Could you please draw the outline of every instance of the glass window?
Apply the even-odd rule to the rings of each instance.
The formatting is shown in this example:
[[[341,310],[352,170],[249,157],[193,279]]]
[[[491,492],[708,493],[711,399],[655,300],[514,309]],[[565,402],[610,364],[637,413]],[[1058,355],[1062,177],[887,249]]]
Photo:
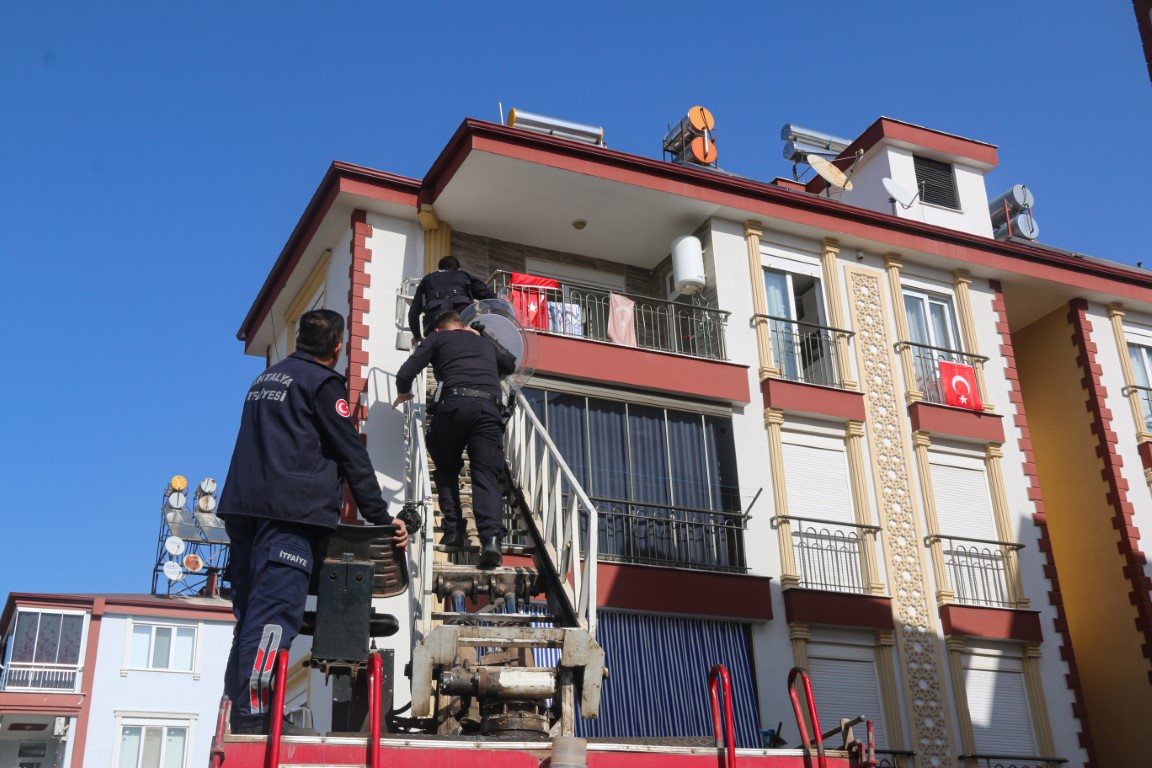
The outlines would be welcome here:
[[[950,298],[942,296],[905,289],[903,295],[911,342],[947,350],[959,350],[958,336]]]
[[[45,612],[22,611],[18,613],[10,662],[45,664],[61,664],[74,665],[79,663],[84,616],[78,614],[68,614]]]
[[[129,654],[129,668],[142,669],[192,671],[196,632],[196,627],[163,626],[144,624],[133,625]]]
[[[764,269],[764,275],[768,312],[773,358],[783,378],[824,385],[838,385],[833,362],[832,336],[824,325],[825,321],[820,281],[819,277],[773,269]]]
[[[188,728],[185,726],[141,725],[126,725],[121,728],[119,751],[118,768],[185,768],[187,752],[186,745]]]
[[[1129,342],[1128,349],[1138,394],[1142,407],[1146,429],[1152,429],[1152,347]]]

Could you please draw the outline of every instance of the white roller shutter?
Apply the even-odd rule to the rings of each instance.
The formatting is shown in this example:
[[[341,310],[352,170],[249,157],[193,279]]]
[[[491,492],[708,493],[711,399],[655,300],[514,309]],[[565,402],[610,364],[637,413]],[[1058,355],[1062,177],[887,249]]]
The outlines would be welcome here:
[[[941,534],[981,539],[997,539],[987,480],[983,465],[975,460],[962,461],[957,457],[948,457],[947,463],[933,456],[930,466],[937,515]]]
[[[965,685],[977,752],[981,754],[1002,755],[1036,755],[1036,745],[1030,715],[1022,667],[1019,659],[1009,657],[966,654],[964,662]]]
[[[789,516],[819,520],[836,521],[832,523],[816,523],[800,520],[791,524],[795,560],[804,587],[858,592],[863,590],[860,554],[861,542],[858,531],[853,525],[854,515],[844,440],[820,435],[792,433],[784,436],[783,453]]]
[[[811,646],[809,650],[808,670],[811,680],[819,718],[822,730],[828,731],[842,720],[862,716],[873,721],[877,749],[886,748],[887,744],[874,661],[861,659],[833,658],[822,656],[812,656],[813,650]],[[864,739],[865,725],[854,726],[854,734],[860,741]],[[817,652],[827,653],[827,648]]]

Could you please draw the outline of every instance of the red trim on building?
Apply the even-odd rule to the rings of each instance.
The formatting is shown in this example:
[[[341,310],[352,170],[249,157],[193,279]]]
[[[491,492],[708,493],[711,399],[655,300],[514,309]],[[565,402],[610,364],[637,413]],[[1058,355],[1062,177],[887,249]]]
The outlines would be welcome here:
[[[772,619],[770,578],[614,563],[600,561],[597,568],[597,605],[603,608],[767,621]]]
[[[846,148],[838,157],[850,157],[860,150],[866,152],[882,140],[887,140],[920,147],[959,159],[967,160],[989,171],[998,165],[997,149],[995,145],[920,126],[886,117],[880,117]]]
[[[366,398],[362,398],[367,386],[367,373],[369,328],[364,319],[371,309],[371,302],[367,296],[371,283],[371,277],[366,270],[372,259],[372,252],[367,243],[373,232],[373,228],[367,221],[367,212],[361,208],[352,212],[350,223],[351,230],[348,304],[349,308],[347,362],[348,397],[357,431],[361,422],[367,419]],[[359,524],[355,503],[346,487],[341,522],[351,524]],[[366,444],[366,435],[361,435],[361,442]]]
[[[1009,609],[988,608],[953,605],[942,605],[939,610],[944,635],[963,635],[986,638],[993,638],[1035,643],[1042,643],[1043,637],[1039,612]]]
[[[818,386],[769,377],[761,382],[761,389],[764,407],[823,416],[831,416],[844,421],[864,421],[866,417],[863,393]]]
[[[1019,434],[1017,445],[1023,456],[1022,472],[1027,486],[1027,496],[1033,503],[1032,519],[1038,534],[1037,550],[1044,559],[1043,572],[1049,583],[1048,601],[1055,611],[1054,630],[1060,638],[1059,652],[1067,667],[1065,683],[1074,696],[1073,713],[1081,726],[1077,742],[1086,750],[1088,757],[1087,767],[1096,766],[1096,754],[1085,705],[1084,696],[1066,617],[1057,569],[1054,561],[1041,488],[1039,482],[1027,418],[1020,389],[1012,339],[1008,332],[1007,314],[1002,285],[999,280],[990,280],[989,284],[994,293],[992,308],[1001,342],[999,353],[1004,362],[1005,376],[1009,390],[1007,414],[1011,416]]]
[[[911,404],[908,409],[913,430],[986,442],[1003,443],[1005,438],[1001,415],[989,413],[965,410],[921,401]]]
[[[1138,449],[1142,464],[1145,469],[1152,469],[1152,442],[1144,442],[1138,444]]]
[[[1087,301],[1075,298],[1071,303],[1068,318],[1074,329],[1072,341],[1079,351],[1077,360],[1084,374],[1081,383],[1086,392],[1086,407],[1094,419],[1094,432],[1098,441],[1096,452],[1103,464],[1101,474],[1109,490],[1107,499],[1113,510],[1112,524],[1118,536],[1117,548],[1125,562],[1123,572],[1131,587],[1128,597],[1137,610],[1136,626],[1143,635],[1142,653],[1147,660],[1152,658],[1152,581],[1145,574],[1146,557],[1139,545],[1140,533],[1133,518],[1134,510],[1127,496],[1128,484],[1122,473],[1123,459],[1116,450],[1118,439],[1111,426],[1112,417],[1107,405],[1107,389],[1099,378],[1100,367],[1096,355],[1096,346],[1091,339],[1093,327],[1087,316]],[[1152,682],[1152,669],[1147,675]]]
[[[892,600],[888,597],[795,588],[782,590],[786,618],[789,623],[802,623],[889,630],[894,629]]]
[[[717,400],[742,405],[750,403],[747,366],[632,348],[606,343],[542,334],[536,334],[538,355],[536,373],[698,398]]]
[[[806,187],[804,183],[797,181],[788,179],[781,177],[775,177],[770,183],[778,187],[795,191],[806,191]]]

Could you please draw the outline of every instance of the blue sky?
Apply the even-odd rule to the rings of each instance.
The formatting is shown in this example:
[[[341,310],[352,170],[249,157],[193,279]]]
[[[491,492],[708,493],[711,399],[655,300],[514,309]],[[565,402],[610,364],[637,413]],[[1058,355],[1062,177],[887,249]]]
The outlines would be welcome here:
[[[162,487],[174,473],[224,480],[244,391],[263,361],[244,356],[234,333],[331,160],[340,160],[420,178],[465,116],[498,121],[500,105],[605,127],[609,147],[658,159],[666,126],[700,103],[714,112],[720,167],[764,181],[792,171],[781,155],[780,126],[792,122],[851,138],[883,115],[999,145],[1000,166],[988,179],[990,195],[1022,182],[1034,190],[1041,242],[1120,262],[1152,261],[1143,229],[1152,172],[1152,94],[1130,0],[1054,1],[1019,8],[998,2],[664,2],[312,3],[0,2],[0,310],[9,340],[0,383],[0,511],[6,529],[0,554],[0,596],[11,592],[147,592],[151,585]]]

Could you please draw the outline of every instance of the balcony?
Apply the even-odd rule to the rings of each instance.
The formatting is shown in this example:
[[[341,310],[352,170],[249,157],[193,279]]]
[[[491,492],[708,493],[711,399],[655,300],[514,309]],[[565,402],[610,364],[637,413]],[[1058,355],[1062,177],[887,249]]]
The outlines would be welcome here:
[[[724,329],[730,312],[631,294],[620,293],[567,281],[551,280],[549,285],[530,285],[514,284],[514,273],[497,271],[488,282],[495,292],[512,303],[525,327],[538,332],[634,347],[641,349],[682,355],[710,360],[726,360]],[[632,302],[632,319],[612,322],[612,296]]]
[[[945,393],[941,379],[939,362],[946,362],[971,366],[976,373],[978,388],[982,389],[982,375],[983,365],[989,358],[960,351],[936,347],[909,341],[899,341],[894,346],[896,352],[902,357],[905,365],[910,365],[913,373],[913,386],[923,394],[925,401],[946,406]],[[982,402],[987,402],[986,394],[981,390],[979,394]]]
[[[843,389],[848,378],[847,372],[841,369],[840,360],[847,360],[848,345],[854,335],[851,331],[792,320],[787,318],[757,314],[754,319],[768,319],[770,341],[775,365],[780,368],[780,377],[790,381]],[[837,346],[843,347],[839,354]]]
[[[792,564],[785,561],[785,582],[800,588],[871,595],[878,580],[874,577],[876,537],[881,530],[879,526],[794,516],[778,515],[770,520],[782,533],[782,545],[791,545]]]
[[[0,679],[0,691],[39,691],[72,692],[77,691],[83,669],[79,665],[56,664],[45,664],[10,662],[4,669]]]
[[[979,768],[1055,768],[1068,762],[1066,758],[1010,755],[972,754],[962,754],[957,757],[964,765]]]
[[[936,534],[927,536],[924,543],[933,550],[933,557],[938,558],[944,569],[949,587],[955,595],[954,600],[957,604],[982,607],[1015,608],[1019,602],[1015,564],[1016,552],[1023,548],[1023,544]]]

